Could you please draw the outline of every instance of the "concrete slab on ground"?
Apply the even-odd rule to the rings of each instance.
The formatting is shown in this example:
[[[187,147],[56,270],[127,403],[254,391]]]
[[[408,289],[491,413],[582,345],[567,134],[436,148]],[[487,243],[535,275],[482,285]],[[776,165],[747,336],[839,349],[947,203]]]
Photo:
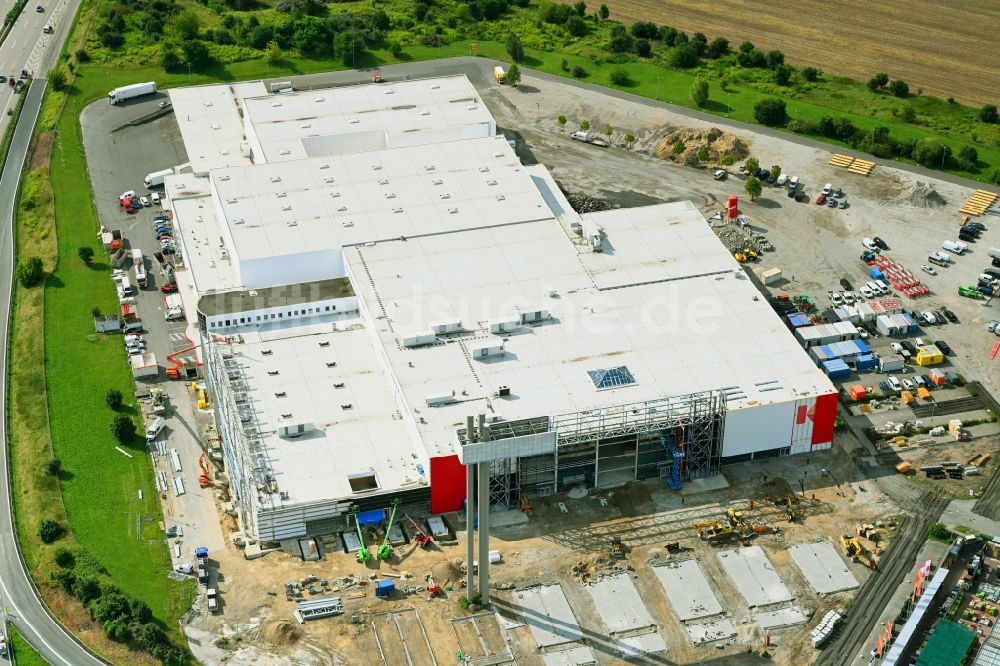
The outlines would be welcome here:
[[[518,510],[505,511],[491,512],[490,517],[490,528],[511,527],[525,525],[529,523],[529,516],[525,512]]]
[[[805,623],[807,619],[801,609],[796,606],[789,606],[791,607],[768,611],[758,611],[754,613],[755,619],[763,630],[773,630]]]
[[[789,601],[793,598],[764,552],[758,545],[720,552],[719,557],[723,567],[742,595],[750,608],[764,606]]]
[[[610,633],[630,632],[645,627],[655,626],[656,622],[649,613],[633,582],[630,573],[621,573],[604,577],[587,586],[587,590],[593,599],[597,610]]]
[[[734,626],[730,620],[725,619],[715,621],[695,624],[688,624],[686,627],[692,643],[696,645],[731,638],[736,636],[736,631]]]
[[[548,652],[543,655],[543,662],[545,666],[587,666],[596,665],[597,663],[593,653],[589,647],[582,646],[556,652]]]
[[[729,487],[729,483],[721,473],[710,477],[686,481],[680,492],[681,496],[688,496],[711,491],[723,490]]]
[[[682,622],[721,614],[723,609],[698,563],[694,558],[652,567],[674,610]]]
[[[539,648],[544,648],[582,640],[582,631],[559,584],[553,584],[518,590],[514,595],[514,600],[521,608],[521,614],[529,628]]]
[[[625,638],[612,639],[615,646],[623,658],[628,659],[637,659],[652,654],[663,653],[667,651],[667,645],[664,639],[657,630],[653,632],[630,636]]]
[[[828,594],[857,588],[859,584],[844,561],[829,541],[824,540],[818,542],[793,545],[790,549],[792,557],[814,590],[820,594]]]

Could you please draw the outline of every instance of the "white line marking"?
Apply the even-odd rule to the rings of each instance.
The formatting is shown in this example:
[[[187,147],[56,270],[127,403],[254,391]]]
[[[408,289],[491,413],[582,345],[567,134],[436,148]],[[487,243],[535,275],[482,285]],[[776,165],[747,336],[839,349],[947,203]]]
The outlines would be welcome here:
[[[18,607],[3,581],[3,577],[0,577],[0,584],[7,602],[9,603],[23,623],[27,625],[35,634],[40,642],[54,655],[63,663],[69,666],[73,666],[72,662],[65,659],[36,629],[25,619],[24,615]]]

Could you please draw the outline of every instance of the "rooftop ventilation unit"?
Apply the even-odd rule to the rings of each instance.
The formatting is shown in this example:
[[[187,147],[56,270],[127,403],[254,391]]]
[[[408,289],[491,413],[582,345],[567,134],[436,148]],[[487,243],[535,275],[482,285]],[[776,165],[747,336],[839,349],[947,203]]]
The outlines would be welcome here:
[[[275,183],[281,182],[281,177],[279,176],[273,176],[270,178],[270,182]]]
[[[469,111],[475,111],[479,108],[475,105],[471,105],[466,107],[466,109]]]
[[[346,228],[353,227],[354,225],[353,221],[345,221],[342,226]]]
[[[235,198],[231,198],[227,199],[227,201],[228,204],[235,204],[237,203],[237,199]]]
[[[445,193],[438,196],[440,196],[440,199],[445,200],[450,199],[450,195],[451,196],[449,193]]]
[[[351,124],[357,124],[361,121],[357,118],[353,118],[349,120],[350,125]]]
[[[221,129],[221,125],[217,123],[213,123],[212,125],[211,123],[211,129],[216,130],[217,130]]]
[[[487,185],[490,186],[495,186],[497,185],[497,181],[494,179],[492,179],[487,181]]]
[[[382,168],[383,167],[379,164],[372,164],[371,167],[372,170],[377,171],[381,170]]]
[[[315,427],[313,423],[309,422],[297,422],[279,425],[277,429],[278,436],[287,439],[293,439],[314,431]]]
[[[505,196],[501,194],[502,195],[497,195],[496,200],[499,201],[505,201]]]
[[[219,178],[219,180],[224,182],[230,180],[230,176],[228,175],[221,175]]]
[[[488,166],[483,166],[479,168],[480,173],[481,172],[489,172],[490,170]]]
[[[324,179],[324,181],[325,183],[330,184],[336,181],[335,180],[333,177],[328,177]],[[339,195],[339,193],[335,193],[338,195]]]
[[[519,328],[521,324],[521,320],[520,315],[516,317],[503,318],[491,320],[489,323],[489,329],[491,333],[500,333],[513,331]]]
[[[546,320],[551,319],[551,312],[547,310],[535,310],[531,311],[522,312],[520,316],[520,323],[525,324],[539,322]]]
[[[477,359],[494,358],[503,356],[505,352],[503,343],[485,343],[470,347],[470,353],[473,359]]]
[[[330,344],[330,342],[328,341],[323,341],[318,343],[320,347],[328,347]]]
[[[396,194],[393,192],[386,192],[385,194],[385,198],[388,199],[392,199],[396,198]]]
[[[392,211],[394,213],[401,213],[403,212],[403,208],[399,207],[395,207],[397,208],[393,208]]]
[[[448,320],[443,320],[431,323],[430,328],[431,331],[436,334],[444,334],[457,332],[462,330],[461,319],[450,319]]]
[[[287,195],[287,193],[283,192],[279,192],[281,193],[276,193],[276,197],[279,198],[285,198]]]
[[[341,382],[337,382],[339,383],[334,383],[333,386],[336,389],[341,389],[345,387],[345,383]]]
[[[286,148],[284,148],[279,151],[279,155],[284,156],[290,155],[291,153],[290,149]]]
[[[329,169],[330,165],[328,164],[324,164],[319,167],[321,169]]]
[[[456,214],[459,212],[458,208],[451,208],[448,210],[449,214]]]
[[[435,90],[440,88],[440,84],[436,83],[435,83],[430,86],[430,89]]]
[[[435,171],[436,167],[433,165],[425,165],[425,171],[431,172],[429,171]]]
[[[447,405],[456,402],[454,390],[449,392],[432,394],[426,396],[425,401],[428,407],[434,407]]]
[[[431,184],[438,185],[444,184],[442,179],[434,179]]]
[[[417,347],[434,343],[437,339],[434,333],[428,332],[422,332],[420,333],[412,334],[401,338],[401,345],[406,348],[410,348]]]
[[[428,110],[422,110],[420,113],[420,115],[424,116],[428,116],[430,115],[430,111]]]
[[[321,103],[325,101],[325,98],[323,97],[317,97],[312,100],[316,103]]]
[[[309,129],[311,128],[311,124],[309,123],[305,123],[299,126],[302,129]]]

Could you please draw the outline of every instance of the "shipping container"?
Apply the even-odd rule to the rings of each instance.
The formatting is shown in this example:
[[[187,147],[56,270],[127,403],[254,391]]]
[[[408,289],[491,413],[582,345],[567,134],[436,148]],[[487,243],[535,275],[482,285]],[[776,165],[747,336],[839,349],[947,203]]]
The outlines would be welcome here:
[[[878,361],[877,357],[871,354],[865,354],[863,355],[859,355],[855,360],[855,365],[858,372],[875,369],[878,365]]]
[[[822,362],[821,366],[824,372],[828,375],[831,380],[836,380],[845,379],[849,377],[851,370],[841,359],[834,359]]]
[[[858,384],[850,387],[850,394],[853,400],[861,400],[867,397],[867,390],[862,384]]]
[[[886,373],[903,371],[905,364],[903,357],[899,355],[885,355],[880,357],[879,362],[879,367],[880,371]]]
[[[918,365],[923,366],[937,365],[943,362],[944,356],[938,347],[934,345],[928,345],[920,348],[917,353],[915,360]]]

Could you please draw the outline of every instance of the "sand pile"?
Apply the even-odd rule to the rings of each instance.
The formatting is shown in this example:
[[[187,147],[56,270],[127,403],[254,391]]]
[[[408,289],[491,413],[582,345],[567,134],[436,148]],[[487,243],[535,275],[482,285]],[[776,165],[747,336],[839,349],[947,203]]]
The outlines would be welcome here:
[[[290,621],[284,620],[268,620],[262,623],[259,632],[260,637],[268,644],[276,646],[281,646],[290,644],[294,642],[298,639],[299,635],[296,625]]]
[[[946,199],[930,184],[917,181],[914,184],[895,199],[888,200],[882,203],[909,205],[920,208],[925,208],[940,207],[946,205]]]
[[[657,141],[653,154],[660,159],[669,159],[697,165],[697,152],[704,145],[708,146],[710,154],[709,163],[717,163],[726,155],[730,155],[735,162],[745,159],[749,154],[749,144],[741,138],[733,134],[725,132],[717,128],[704,129],[680,128],[667,133]],[[677,141],[682,141],[685,147],[684,151],[678,155],[673,154],[673,148]]]
[[[454,560],[443,560],[433,566],[430,571],[435,581],[444,586],[447,580],[456,583],[465,576],[465,567],[457,565]]]

